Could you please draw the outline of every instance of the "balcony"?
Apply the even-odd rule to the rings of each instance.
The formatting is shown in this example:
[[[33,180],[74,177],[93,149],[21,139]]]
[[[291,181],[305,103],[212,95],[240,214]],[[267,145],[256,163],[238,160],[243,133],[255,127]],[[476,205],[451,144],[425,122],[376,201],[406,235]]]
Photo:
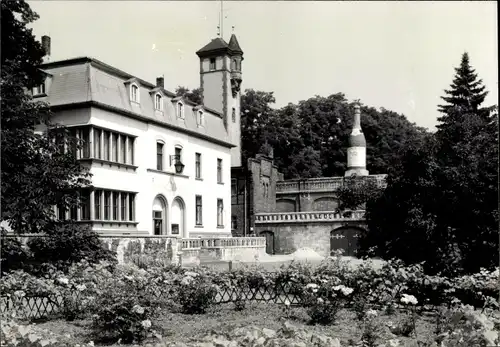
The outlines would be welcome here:
[[[318,212],[314,211],[308,212],[298,212],[276,213],[259,213],[255,215],[255,224],[260,224],[294,223],[332,222],[339,221],[365,221],[365,211],[359,210],[355,211],[344,212],[344,215],[336,212]]]

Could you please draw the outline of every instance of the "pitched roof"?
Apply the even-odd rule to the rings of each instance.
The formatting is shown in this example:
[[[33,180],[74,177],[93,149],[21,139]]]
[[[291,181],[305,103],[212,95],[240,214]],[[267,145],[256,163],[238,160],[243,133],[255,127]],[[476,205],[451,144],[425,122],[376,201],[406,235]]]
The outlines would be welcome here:
[[[153,98],[149,91],[157,89],[155,85],[138,78],[139,84],[140,105],[132,105],[129,96],[129,90],[125,82],[134,76],[94,59],[85,57],[43,64],[41,68],[53,75],[48,86],[47,96],[36,99],[49,103],[50,107],[59,108],[75,107],[79,104],[87,103],[99,107],[104,107],[146,122],[151,121],[179,131],[188,133],[216,143],[227,145],[231,142],[223,122],[221,114],[207,108],[203,108],[206,113],[204,127],[197,127],[196,113],[192,110],[196,105],[184,100],[184,119],[177,118],[175,106],[171,101],[175,98],[175,94],[161,88],[165,96],[164,110],[163,115],[155,111]]]
[[[219,38],[212,39],[212,41],[202,48],[196,52],[197,55],[209,53],[211,53],[215,51],[224,50],[228,48],[229,47],[228,45],[222,38],[218,37]]]
[[[241,48],[235,35],[236,34],[232,34],[229,43],[229,49],[235,53],[243,54],[243,52]]]

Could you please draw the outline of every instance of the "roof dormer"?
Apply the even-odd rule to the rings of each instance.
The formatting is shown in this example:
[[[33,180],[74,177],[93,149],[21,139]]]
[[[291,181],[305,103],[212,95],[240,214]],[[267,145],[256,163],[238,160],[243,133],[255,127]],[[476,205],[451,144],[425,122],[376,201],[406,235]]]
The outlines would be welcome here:
[[[177,118],[184,119],[185,117],[185,103],[184,99],[180,96],[172,99],[172,103],[174,103],[176,111],[176,114]]]
[[[158,111],[163,112],[164,108],[164,101],[165,93],[163,92],[163,88],[159,87],[156,87],[149,92],[153,99],[153,103],[155,111]]]
[[[129,98],[131,102],[140,103],[140,87],[139,89],[140,84],[139,80],[137,78],[133,77],[134,78],[129,79],[126,81],[124,83],[128,89],[129,93]]]

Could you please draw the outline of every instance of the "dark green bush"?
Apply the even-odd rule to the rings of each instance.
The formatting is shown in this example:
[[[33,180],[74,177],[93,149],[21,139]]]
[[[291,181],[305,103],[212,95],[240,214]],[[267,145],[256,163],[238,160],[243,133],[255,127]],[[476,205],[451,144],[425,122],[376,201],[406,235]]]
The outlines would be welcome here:
[[[39,237],[33,238],[28,241],[28,245],[37,264],[53,264],[58,268],[63,270],[68,268],[71,264],[76,263],[82,260],[86,260],[91,263],[97,263],[101,261],[117,262],[114,252],[104,248],[102,243],[97,234],[87,226],[69,223],[56,226],[54,230],[47,234],[46,237]]]
[[[0,241],[1,253],[1,261],[0,265],[1,273],[3,274],[10,271],[22,269],[26,268],[30,262],[31,256],[29,249],[27,247],[23,247],[22,243],[18,239],[10,237],[5,237],[6,232],[2,228]]]

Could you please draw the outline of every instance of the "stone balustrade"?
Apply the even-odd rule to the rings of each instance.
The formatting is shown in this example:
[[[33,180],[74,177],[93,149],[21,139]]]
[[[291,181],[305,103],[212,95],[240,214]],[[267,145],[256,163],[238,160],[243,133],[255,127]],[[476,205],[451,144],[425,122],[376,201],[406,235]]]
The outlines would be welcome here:
[[[365,211],[359,210],[355,211],[344,212],[344,214],[333,212],[316,212],[318,211],[303,212],[270,213],[259,213],[255,215],[255,223],[258,224],[287,223],[309,223],[314,222],[337,221],[365,221]]]
[[[276,187],[276,193],[279,194],[289,193],[310,192],[329,192],[334,191],[338,189],[342,186],[344,181],[344,177],[323,177],[321,178],[315,178],[304,180],[289,180],[281,181],[277,182]],[[371,175],[366,178],[376,180],[380,186],[385,186],[385,181],[386,175]]]
[[[247,247],[265,247],[266,243],[265,238],[261,237],[229,237],[227,238],[185,238],[181,240],[181,249],[184,250],[192,249],[211,248],[231,248],[238,247],[236,248]]]

